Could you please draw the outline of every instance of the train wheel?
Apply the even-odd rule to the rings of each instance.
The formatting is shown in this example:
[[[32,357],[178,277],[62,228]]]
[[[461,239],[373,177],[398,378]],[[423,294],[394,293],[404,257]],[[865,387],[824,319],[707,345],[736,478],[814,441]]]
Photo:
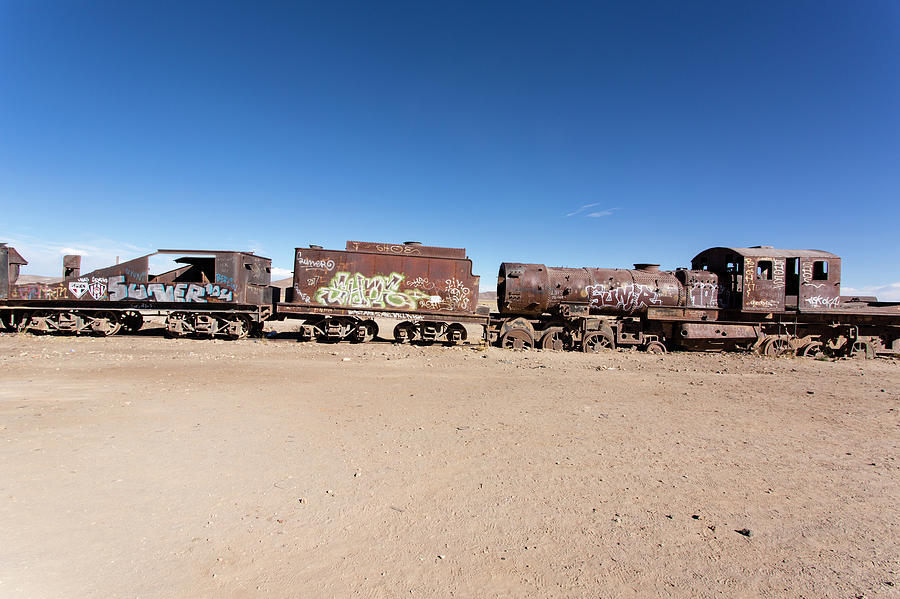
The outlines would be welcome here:
[[[225,326],[220,330],[224,329],[225,335],[228,339],[235,340],[242,339],[248,337],[250,332],[250,323],[248,318],[244,315],[237,315],[230,319],[224,319],[223,322]]]
[[[49,311],[36,311],[30,315],[29,321],[24,329],[34,334],[42,334],[51,332],[52,329],[51,325],[56,315]]]
[[[858,340],[853,343],[849,354],[854,358],[861,359],[873,359],[875,356],[875,349],[873,344],[869,341],[862,340]]]
[[[467,339],[467,332],[464,326],[458,323],[454,323],[448,327],[445,335],[448,345],[455,345],[461,343]]]
[[[11,330],[21,333],[22,332],[26,332],[30,328],[32,314],[27,311],[18,311],[13,313],[11,317],[10,324]]]
[[[190,320],[190,315],[182,312],[173,312],[168,315],[166,319],[166,336],[174,338],[181,337],[193,332],[194,328]]]
[[[372,341],[378,333],[378,325],[373,320],[367,320],[358,324],[355,329],[355,334],[351,340],[358,343],[366,343]]]
[[[507,349],[531,349],[534,345],[534,341],[530,334],[527,331],[519,329],[513,329],[503,334],[500,339],[500,346]]]
[[[797,355],[804,357],[818,357],[824,354],[824,347],[822,343],[818,341],[814,341],[801,346],[797,351]]]
[[[111,336],[116,334],[122,327],[122,323],[119,317],[115,312],[107,311],[102,311],[90,315],[91,320],[90,325],[91,332],[99,336]]]
[[[123,330],[128,333],[134,333],[141,329],[143,322],[143,317],[140,312],[134,311],[126,311],[122,316],[121,321]]]
[[[615,341],[609,333],[602,331],[593,331],[585,334],[582,344],[582,350],[586,353],[596,353],[608,349],[615,349]]]
[[[563,327],[551,327],[545,331],[540,340],[540,348],[558,351],[565,349],[567,344],[567,336]]]
[[[664,354],[668,352],[665,346],[662,342],[654,340],[655,341],[651,341],[644,346],[644,350],[648,353],[655,354]]]
[[[791,351],[790,343],[788,339],[781,337],[772,337],[765,340],[760,347],[760,354],[773,357],[783,355]]]
[[[394,339],[399,343],[409,343],[413,341],[418,337],[418,333],[416,325],[414,323],[406,321],[407,322],[402,322],[395,326],[393,333]]]

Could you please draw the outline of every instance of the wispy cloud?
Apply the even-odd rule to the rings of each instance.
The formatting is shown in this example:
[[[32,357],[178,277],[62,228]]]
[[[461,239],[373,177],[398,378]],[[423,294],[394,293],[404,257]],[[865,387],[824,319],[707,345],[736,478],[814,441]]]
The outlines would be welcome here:
[[[271,268],[272,279],[274,280],[286,278],[292,276],[292,271],[288,269],[276,267]]]
[[[615,210],[618,210],[618,208],[613,208],[611,209],[606,209],[599,211],[591,212],[586,215],[587,217],[598,218],[612,215]]]
[[[620,207],[606,208],[599,210],[590,210],[600,205],[600,202],[586,204],[575,210],[567,214],[566,217],[581,215],[588,218],[599,218],[612,215],[614,212],[621,209]]]
[[[842,287],[841,291],[841,295],[848,296],[875,296],[881,301],[900,301],[900,282],[896,282],[891,284],[876,286],[865,286],[858,288],[846,287]]]
[[[601,204],[597,202],[595,203],[591,203],[584,205],[572,212],[566,214],[566,217],[574,216]]]

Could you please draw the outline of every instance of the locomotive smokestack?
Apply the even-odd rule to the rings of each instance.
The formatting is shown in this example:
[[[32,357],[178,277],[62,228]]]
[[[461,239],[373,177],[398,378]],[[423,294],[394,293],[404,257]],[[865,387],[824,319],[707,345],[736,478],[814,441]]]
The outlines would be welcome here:
[[[406,241],[405,240],[404,245],[411,246],[421,246],[422,244],[421,242],[417,241]]]
[[[657,272],[661,269],[659,264],[645,263],[635,263],[634,266],[635,270],[639,270],[647,272]]]

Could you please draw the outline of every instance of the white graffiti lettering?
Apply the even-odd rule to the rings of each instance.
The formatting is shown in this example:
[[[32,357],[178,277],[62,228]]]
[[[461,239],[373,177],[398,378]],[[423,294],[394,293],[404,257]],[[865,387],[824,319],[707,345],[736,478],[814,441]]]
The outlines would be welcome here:
[[[785,286],[785,260],[775,260],[773,263],[773,288],[781,288]]]
[[[805,300],[811,307],[826,308],[836,308],[840,301],[840,296],[832,297],[823,296],[816,296],[805,298]]]
[[[155,302],[186,303],[205,303],[209,301],[232,301],[233,293],[230,289],[213,284],[179,283],[172,284],[154,283],[124,283],[125,276],[120,275],[109,278],[109,301],[140,300],[146,300]]]
[[[325,259],[313,260],[302,256],[301,252],[298,250],[296,257],[296,266],[305,270],[323,270],[330,271],[334,269],[335,265],[334,261],[330,259],[326,260]]]
[[[689,305],[695,307],[717,307],[718,303],[718,285],[712,282],[698,281],[693,281],[688,291]]]
[[[416,321],[425,319],[424,315],[418,314],[390,312],[379,312],[360,310],[348,310],[348,315],[367,318],[387,318],[403,320],[411,320]]]
[[[632,283],[617,287],[609,288],[602,284],[587,286],[585,289],[590,300],[590,305],[597,307],[610,307],[630,313],[648,306],[663,304],[657,292],[647,285]]]

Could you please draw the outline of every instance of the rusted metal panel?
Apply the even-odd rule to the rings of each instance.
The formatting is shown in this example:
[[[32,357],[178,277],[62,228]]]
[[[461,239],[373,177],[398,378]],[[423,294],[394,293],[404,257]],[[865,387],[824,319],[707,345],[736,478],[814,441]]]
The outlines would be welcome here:
[[[841,260],[836,258],[817,257],[800,257],[799,262],[799,290],[797,308],[799,312],[816,312],[836,309],[840,304],[840,290]]]
[[[366,309],[374,311],[411,312],[421,311],[445,314],[472,314],[477,308],[479,277],[472,274],[472,262],[466,258],[429,257],[413,253],[400,255],[375,252],[330,250],[314,248],[296,248],[295,256],[292,303],[315,307]]]
[[[785,308],[785,258],[770,256],[744,256],[742,265],[743,287],[743,310],[749,312],[762,312],[766,313],[783,312]]]
[[[713,323],[685,323],[678,327],[679,335],[682,339],[699,340],[750,340],[758,338],[760,334],[760,330],[758,326],[739,324]]]
[[[451,248],[431,246],[424,246],[417,242],[406,242],[399,244],[372,242],[348,241],[346,245],[346,251],[383,254],[387,255],[427,257],[435,258],[466,259],[466,253],[465,248]]]
[[[718,308],[718,289],[719,285],[718,276],[713,273],[706,271],[680,269],[675,272],[676,276],[683,286],[685,295],[683,303],[686,307],[697,308]]]
[[[696,308],[668,307],[650,306],[647,311],[647,318],[651,320],[668,321],[713,321],[717,320],[719,311],[717,308]]]

